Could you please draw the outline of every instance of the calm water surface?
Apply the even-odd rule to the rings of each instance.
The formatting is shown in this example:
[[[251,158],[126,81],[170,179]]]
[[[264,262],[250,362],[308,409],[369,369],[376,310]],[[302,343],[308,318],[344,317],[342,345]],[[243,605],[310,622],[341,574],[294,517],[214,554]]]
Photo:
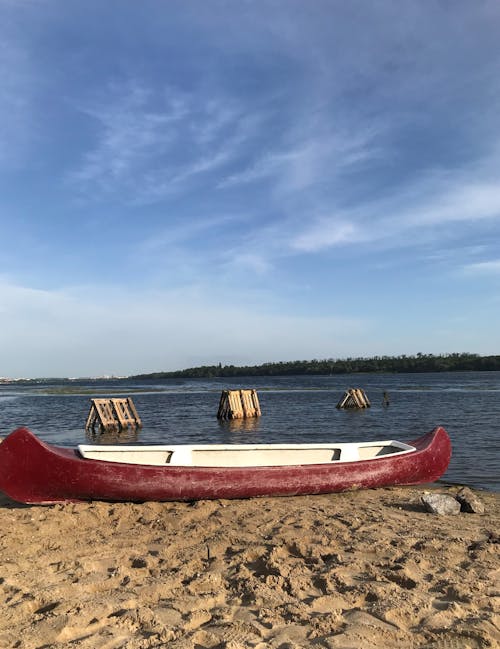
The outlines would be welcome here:
[[[0,385],[0,435],[4,436],[19,426],[26,426],[46,441],[69,446],[90,441],[106,443],[184,443],[215,442],[234,443],[363,441],[392,438],[408,441],[442,424],[452,437],[453,457],[444,480],[500,492],[500,372],[456,373],[377,375],[369,374],[323,377],[268,377],[203,380],[168,380],[153,382],[93,382],[57,386],[38,384],[27,387]],[[92,397],[132,396],[144,426],[137,434],[91,436],[84,428]],[[257,388],[263,417],[243,421],[219,422],[216,417],[221,390],[239,388]],[[335,407],[347,388],[358,387],[364,389],[372,404],[372,408],[362,411],[339,411]],[[390,407],[382,407],[383,391],[390,394]]]

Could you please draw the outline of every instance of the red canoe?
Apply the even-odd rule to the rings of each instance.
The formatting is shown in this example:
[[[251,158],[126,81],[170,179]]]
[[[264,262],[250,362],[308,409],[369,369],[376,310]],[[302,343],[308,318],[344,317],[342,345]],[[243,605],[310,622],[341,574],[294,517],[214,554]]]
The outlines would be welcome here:
[[[96,500],[115,501],[158,501],[303,495],[338,492],[353,489],[434,482],[447,470],[451,455],[451,442],[443,427],[438,428],[407,444],[393,440],[341,444],[187,445],[123,446],[82,445],[73,449],[50,445],[40,440],[24,427],[14,431],[0,445],[0,489],[13,499],[23,503],[42,504]]]

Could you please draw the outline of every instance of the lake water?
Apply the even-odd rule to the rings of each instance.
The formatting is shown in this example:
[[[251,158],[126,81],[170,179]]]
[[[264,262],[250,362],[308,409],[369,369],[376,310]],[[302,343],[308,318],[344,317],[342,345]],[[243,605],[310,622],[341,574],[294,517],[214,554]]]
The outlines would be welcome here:
[[[204,380],[180,380],[72,383],[59,386],[38,384],[26,386],[0,385],[0,437],[20,426],[26,426],[46,441],[68,446],[91,441],[97,443],[234,443],[364,441],[393,438],[403,441],[411,440],[438,425],[444,425],[452,439],[453,457],[443,481],[500,491],[500,372],[405,374],[376,375],[370,374],[301,377],[264,377]],[[144,427],[136,433],[93,435],[84,430],[91,397],[115,397],[132,396]],[[261,418],[220,422],[216,418],[221,390],[239,388],[257,388],[262,411]],[[337,410],[336,405],[347,388],[363,388],[372,404],[371,408],[359,411]],[[390,393],[390,407],[382,406],[383,391]]]

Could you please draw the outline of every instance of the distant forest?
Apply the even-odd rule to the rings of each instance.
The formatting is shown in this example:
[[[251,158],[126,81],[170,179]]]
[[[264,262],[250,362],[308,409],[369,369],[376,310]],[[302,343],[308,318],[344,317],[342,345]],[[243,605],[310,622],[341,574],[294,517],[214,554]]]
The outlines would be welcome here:
[[[138,375],[128,378],[141,379],[238,377],[247,376],[280,376],[350,374],[355,373],[405,373],[459,371],[500,371],[500,355],[482,356],[476,354],[458,353],[439,355],[419,353],[413,356],[402,355],[397,357],[379,356],[368,358],[356,358],[315,360],[303,360],[276,362],[252,366],[217,365],[196,367],[182,370]]]

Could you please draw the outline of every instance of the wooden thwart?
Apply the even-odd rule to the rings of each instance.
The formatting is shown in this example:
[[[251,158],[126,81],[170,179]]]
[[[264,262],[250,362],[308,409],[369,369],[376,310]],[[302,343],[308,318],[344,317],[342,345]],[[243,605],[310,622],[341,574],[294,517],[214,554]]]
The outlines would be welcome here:
[[[112,431],[117,431],[128,428],[137,428],[143,426],[131,397],[126,398],[96,399],[91,399],[91,406],[86,425],[87,430],[94,429],[98,424],[101,430]]]
[[[240,419],[260,416],[261,412],[257,393],[255,389],[223,390],[221,396],[217,416],[218,419]]]
[[[348,389],[344,394],[342,398],[339,402],[336,407],[340,409],[356,409],[367,408],[371,406],[370,402],[364,391],[365,390],[353,388],[355,389]]]

